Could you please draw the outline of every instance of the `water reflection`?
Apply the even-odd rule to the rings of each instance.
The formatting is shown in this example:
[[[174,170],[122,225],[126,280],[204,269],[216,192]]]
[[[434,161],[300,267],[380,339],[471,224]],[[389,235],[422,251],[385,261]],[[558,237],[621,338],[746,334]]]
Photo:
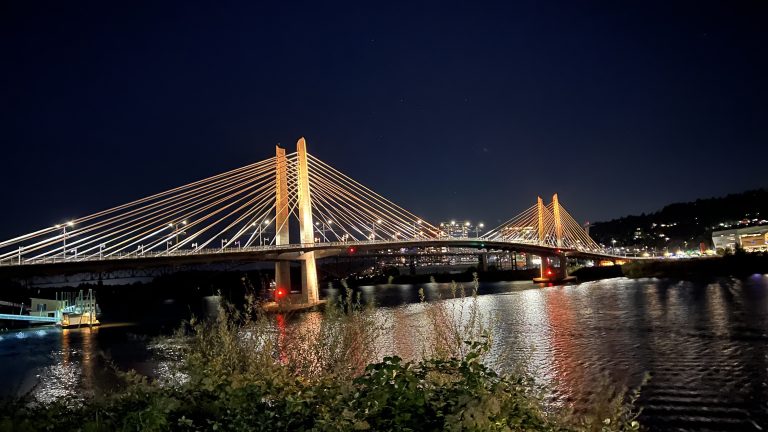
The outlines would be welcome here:
[[[679,282],[653,279],[636,280],[614,279],[571,286],[540,288],[526,282],[481,284],[478,305],[494,338],[489,360],[495,367],[507,369],[523,368],[542,383],[554,387],[561,402],[586,400],[604,378],[614,385],[638,385],[646,371],[653,376],[641,395],[642,420],[656,430],[749,430],[768,425],[768,275],[756,275],[744,280],[725,279],[708,283]],[[100,353],[105,352],[122,368],[135,368],[148,374],[171,370],[169,360],[152,360],[141,355],[148,341],[137,329],[106,326],[100,329],[50,329],[0,333],[0,357],[5,395],[31,391],[40,401],[66,397],[77,399],[106,385]],[[451,299],[451,284],[426,284],[422,286],[388,285],[359,288],[361,299],[377,303],[376,324],[382,330],[379,353],[397,354],[406,359],[416,359],[429,349],[434,326],[423,305],[418,304],[419,287],[428,299],[443,299],[452,320],[467,321],[467,315],[460,313],[461,300]],[[274,321],[283,361],[294,355],[303,355],[324,324],[320,314],[312,313],[296,317],[276,316]],[[286,340],[300,334],[308,342],[303,351]],[[339,289],[328,289],[322,294],[332,299],[339,295]],[[471,291],[471,284],[465,284],[466,292]]]

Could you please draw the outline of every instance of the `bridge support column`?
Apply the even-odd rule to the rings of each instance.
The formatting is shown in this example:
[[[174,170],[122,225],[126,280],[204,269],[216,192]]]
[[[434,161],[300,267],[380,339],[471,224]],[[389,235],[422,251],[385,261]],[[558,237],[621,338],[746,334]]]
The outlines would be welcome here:
[[[541,270],[540,277],[534,278],[534,282],[541,282],[548,283],[563,282],[575,280],[575,277],[569,276],[567,274],[567,260],[566,256],[562,254],[560,254],[553,256],[541,256]],[[557,262],[558,266],[554,266],[555,262]]]
[[[314,244],[314,239],[310,190],[309,186],[308,169],[308,165],[305,139],[302,136],[297,143],[297,169],[298,205],[300,236],[302,244]],[[301,262],[302,276],[302,283],[301,292],[303,303],[312,304],[319,302],[317,274],[315,255],[314,251],[303,253],[303,258]]]
[[[275,230],[276,228],[275,243],[277,246],[290,244],[289,231],[289,203],[287,173],[287,165],[285,151],[286,150],[276,145],[276,207]],[[284,289],[286,294],[291,292],[290,262],[286,261],[279,261],[275,263],[275,282],[278,289]]]
[[[480,253],[478,256],[478,270],[483,272],[487,272],[488,270],[488,260],[487,253]]]

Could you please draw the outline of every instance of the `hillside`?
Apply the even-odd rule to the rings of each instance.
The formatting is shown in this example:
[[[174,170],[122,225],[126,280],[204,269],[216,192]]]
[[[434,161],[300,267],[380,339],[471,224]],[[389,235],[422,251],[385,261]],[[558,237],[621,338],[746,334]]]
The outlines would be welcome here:
[[[666,247],[671,249],[696,247],[702,242],[710,245],[712,231],[763,224],[768,224],[768,189],[758,189],[716,198],[698,199],[692,202],[670,204],[660,210],[650,214],[632,215],[609,221],[595,223],[590,229],[590,235],[599,243],[611,246],[614,239],[616,246],[644,247],[662,249]]]

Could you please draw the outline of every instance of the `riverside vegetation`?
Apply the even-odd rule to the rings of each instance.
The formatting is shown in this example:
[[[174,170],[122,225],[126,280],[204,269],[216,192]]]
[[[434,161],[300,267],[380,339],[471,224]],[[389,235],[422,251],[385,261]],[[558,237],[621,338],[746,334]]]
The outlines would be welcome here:
[[[465,297],[462,289],[454,285],[454,301],[421,302],[428,325],[421,334],[424,344],[419,358],[405,359],[380,352],[380,340],[389,330],[373,307],[363,306],[348,288],[345,296],[330,302],[322,313],[298,317],[302,324],[286,330],[284,316],[265,315],[251,298],[242,309],[224,305],[216,319],[189,321],[173,337],[162,340],[174,369],[172,379],[154,380],[132,372],[120,373],[122,384],[111,392],[73,404],[68,400],[43,405],[27,398],[6,400],[0,408],[0,431],[220,431],[523,431],[617,431],[641,429],[633,405],[638,393],[607,391],[579,412],[554,408],[547,402],[549,393],[523,372],[501,373],[484,364],[492,342],[478,310],[475,281],[475,295]]]

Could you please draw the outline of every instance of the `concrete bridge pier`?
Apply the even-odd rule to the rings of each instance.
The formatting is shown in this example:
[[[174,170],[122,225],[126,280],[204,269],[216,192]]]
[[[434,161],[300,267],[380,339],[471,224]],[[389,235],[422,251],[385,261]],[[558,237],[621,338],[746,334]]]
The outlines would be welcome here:
[[[556,283],[576,280],[574,276],[568,276],[567,271],[567,257],[563,254],[559,254],[552,256],[541,256],[540,277],[534,278],[533,281],[539,283]]]
[[[487,253],[483,252],[478,255],[478,270],[482,272],[487,272],[488,270],[488,260]]]

